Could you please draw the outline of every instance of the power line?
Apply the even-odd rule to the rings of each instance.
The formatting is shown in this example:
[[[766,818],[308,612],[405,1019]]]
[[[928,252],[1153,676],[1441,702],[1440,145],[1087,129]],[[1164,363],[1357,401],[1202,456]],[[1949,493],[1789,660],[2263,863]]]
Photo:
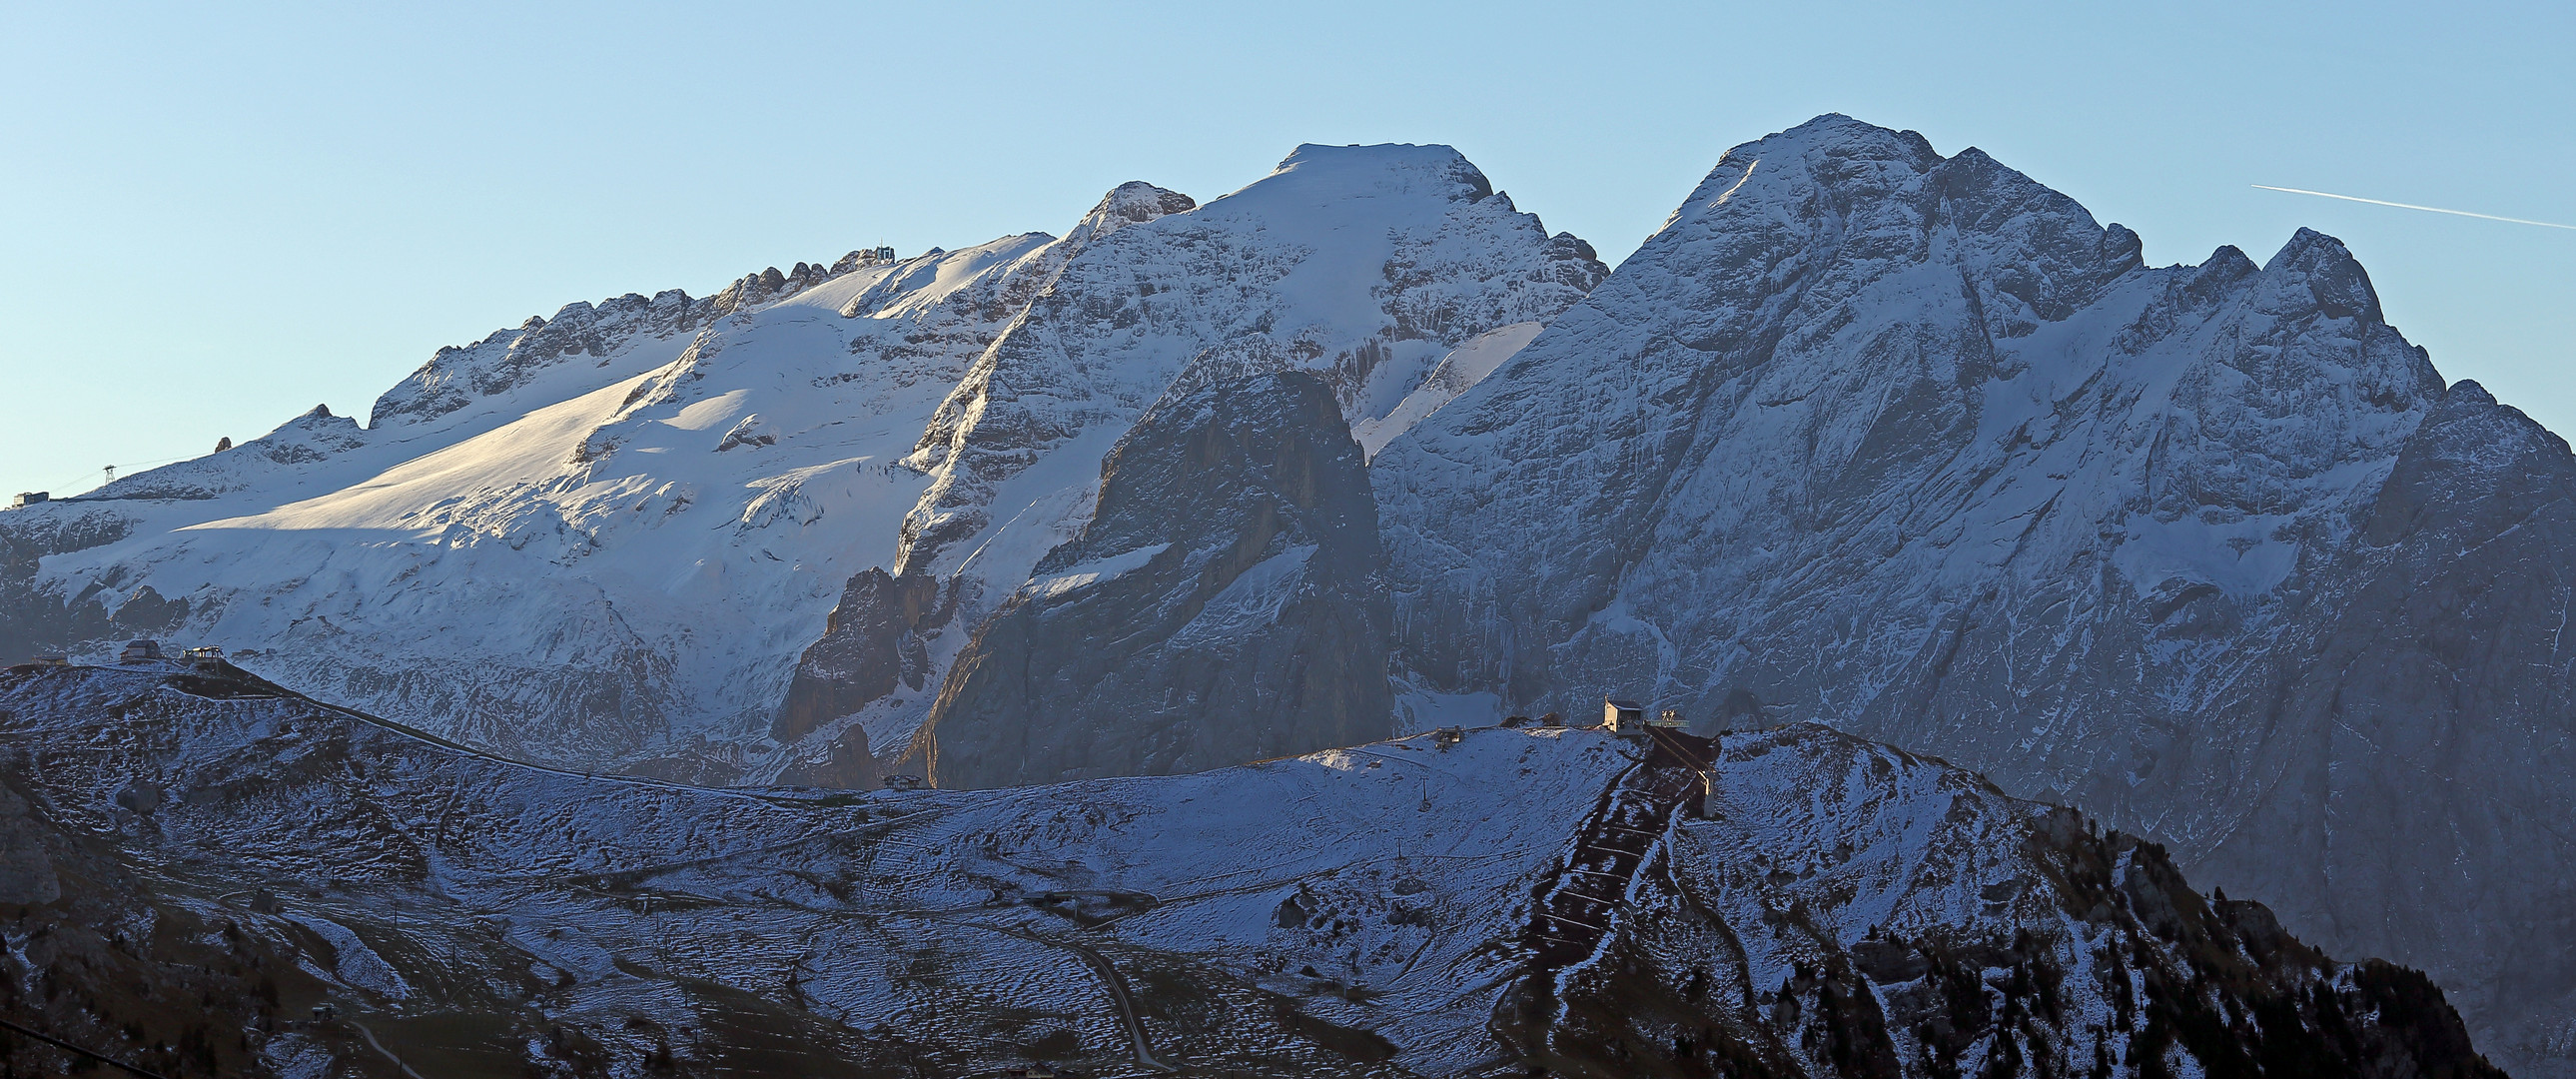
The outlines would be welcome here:
[[[25,1035],[67,1051],[105,1063],[146,1079],[166,1079],[156,1073],[19,1025],[6,1019],[0,1019],[0,1026]]]
[[[67,479],[56,485],[65,489],[70,489],[106,468],[120,471],[157,466],[195,458],[185,455],[178,457],[108,465],[101,469],[87,470],[75,477]],[[105,486],[104,481],[97,486]]]

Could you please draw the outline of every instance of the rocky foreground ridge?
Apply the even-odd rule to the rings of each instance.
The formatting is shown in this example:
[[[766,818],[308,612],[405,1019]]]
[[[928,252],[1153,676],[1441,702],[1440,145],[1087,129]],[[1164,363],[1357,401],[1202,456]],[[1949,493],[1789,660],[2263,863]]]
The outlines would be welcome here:
[[[2289,936],[2261,904],[2194,893],[2157,845],[2095,828],[2072,811],[2012,800],[1961,770],[1811,725],[1712,739],[1555,727],[1481,728],[1187,775],[973,792],[694,788],[521,765],[309,700],[226,664],[143,663],[0,673],[0,867],[0,1012],[165,1075],[962,1075],[1050,1061],[1091,1074],[1727,1076],[2171,1075],[2494,1076],[2427,978],[2384,963],[2340,964]],[[0,1044],[18,1074],[58,1072],[60,1052],[17,1037]]]

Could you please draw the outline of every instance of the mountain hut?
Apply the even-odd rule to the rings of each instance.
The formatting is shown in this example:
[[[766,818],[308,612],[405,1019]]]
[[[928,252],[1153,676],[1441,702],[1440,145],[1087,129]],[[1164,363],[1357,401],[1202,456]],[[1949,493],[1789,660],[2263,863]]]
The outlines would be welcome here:
[[[1603,726],[1612,732],[1624,734],[1642,734],[1646,728],[1644,706],[1632,701],[1604,698]]]

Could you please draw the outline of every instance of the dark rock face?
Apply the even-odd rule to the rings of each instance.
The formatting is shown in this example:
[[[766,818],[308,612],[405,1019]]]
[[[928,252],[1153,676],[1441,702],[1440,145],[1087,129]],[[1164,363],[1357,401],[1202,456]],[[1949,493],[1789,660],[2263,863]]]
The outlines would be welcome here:
[[[120,598],[107,582],[93,582],[89,588],[69,598],[38,586],[36,578],[43,557],[101,546],[123,539],[134,527],[131,518],[107,509],[68,510],[53,504],[41,512],[17,512],[0,519],[0,660],[17,661],[33,654],[62,650],[77,642],[110,637],[121,627],[109,603]],[[165,607],[155,592],[154,603],[136,612],[136,616]]]
[[[2576,840],[2561,825],[2569,803],[2568,715],[2576,714],[2576,640],[2562,640],[2569,602],[2576,589],[2576,464],[2565,442],[2467,381],[2454,386],[2406,445],[2336,572],[2345,585],[2329,608],[2312,613],[2306,646],[2278,658],[2261,712],[2269,727],[2256,766],[2271,782],[2237,829],[2204,858],[2200,873],[2276,897],[2295,925],[2332,927],[2332,935],[2430,966],[2474,1016],[2531,1015],[2481,1041],[2516,1058],[2566,1068],[2576,991],[2576,903],[2563,869],[2576,863]]]
[[[941,605],[939,583],[922,574],[893,575],[875,566],[851,577],[822,637],[801,656],[787,695],[771,727],[771,738],[784,745],[799,743],[815,731],[901,689],[924,691],[930,665],[925,633],[934,634],[955,614],[955,599]],[[852,724],[818,747],[804,747],[805,760],[780,776],[780,783],[874,789],[881,781],[863,729]]]
[[[1386,737],[1392,710],[1383,669],[1389,611],[1373,576],[1382,562],[1364,460],[1324,379],[1293,372],[1185,387],[1156,405],[1105,460],[1097,514],[1082,534],[1046,555],[1027,588],[982,627],[954,668],[916,746],[936,784],[950,788],[1016,785],[1068,778],[1184,772]]]
[[[939,606],[940,586],[924,574],[893,575],[873,566],[851,578],[820,639],[803,653],[786,699],[770,731],[780,743],[794,742],[831,720],[844,717],[902,687],[921,691],[929,664],[919,631],[938,628],[954,608]]]

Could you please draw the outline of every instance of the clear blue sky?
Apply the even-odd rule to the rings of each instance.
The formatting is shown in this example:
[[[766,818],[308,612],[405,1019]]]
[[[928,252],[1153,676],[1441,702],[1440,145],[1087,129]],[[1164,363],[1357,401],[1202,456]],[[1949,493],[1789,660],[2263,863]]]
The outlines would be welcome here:
[[[101,466],[204,453],[220,435],[246,440],[320,401],[353,415],[432,352],[578,300],[678,286],[703,295],[742,273],[886,242],[907,253],[1029,230],[1060,232],[1114,183],[1144,178],[1204,199],[1254,180],[1298,141],[1455,144],[1525,208],[1620,259],[1656,226],[1724,148],[1831,110],[1925,133],[1945,154],[1973,144],[2142,233],[2151,262],[2197,261],[2227,242],[2264,259],[2300,224],[2343,236],[2372,270],[2390,316],[2453,378],[2474,377],[2561,432],[2576,430],[2576,233],[2255,191],[2258,182],[2576,224],[2576,18],[2569,5],[1993,4],[1927,12],[1918,4],[1038,4],[762,2],[682,5],[5,4],[0,19],[0,491],[84,489]]]

